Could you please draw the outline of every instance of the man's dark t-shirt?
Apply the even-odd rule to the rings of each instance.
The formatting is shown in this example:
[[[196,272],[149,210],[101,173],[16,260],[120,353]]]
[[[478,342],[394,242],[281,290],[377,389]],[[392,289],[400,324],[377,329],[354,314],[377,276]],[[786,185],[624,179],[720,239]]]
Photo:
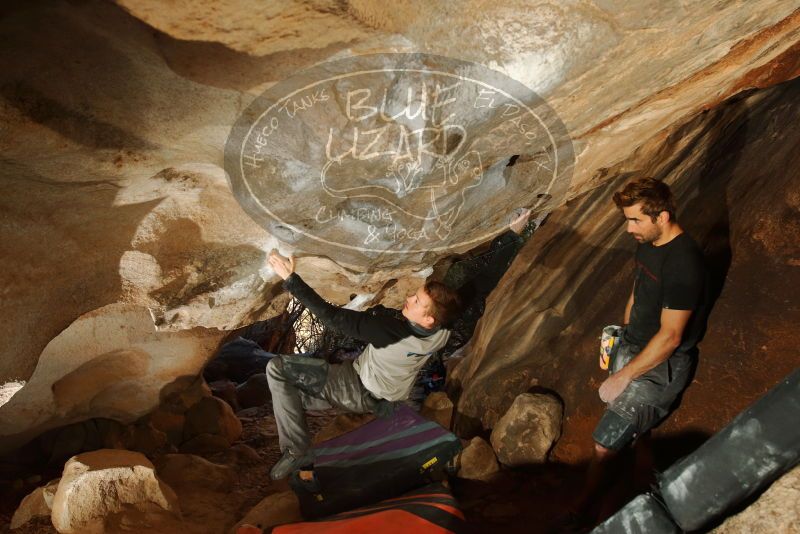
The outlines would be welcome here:
[[[696,242],[686,233],[682,233],[664,245],[654,246],[650,243],[639,244],[635,255],[636,269],[634,288],[634,303],[631,311],[629,324],[625,331],[626,341],[644,347],[659,330],[662,309],[694,310],[684,332],[682,341],[676,353],[694,353],[696,345],[704,335],[708,304],[707,278],[703,254]]]

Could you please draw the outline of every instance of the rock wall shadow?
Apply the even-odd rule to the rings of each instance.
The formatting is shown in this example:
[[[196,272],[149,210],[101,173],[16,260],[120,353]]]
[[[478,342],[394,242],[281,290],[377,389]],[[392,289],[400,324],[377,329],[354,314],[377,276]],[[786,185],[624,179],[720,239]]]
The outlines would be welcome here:
[[[201,225],[185,216],[172,219],[164,220],[158,228],[154,229],[149,242],[138,245],[137,250],[151,255],[158,264],[162,274],[162,285],[149,291],[149,296],[167,309],[179,306],[205,293],[210,293],[232,284],[238,280],[257,273],[257,266],[263,265],[266,260],[266,252],[250,245],[229,245],[223,242],[207,241],[203,239]],[[213,297],[209,297],[208,306],[213,308],[215,304]]]
[[[183,77],[205,85],[244,92],[254,87],[270,82],[277,82],[294,74],[298,71],[329,58],[351,44],[346,42],[335,43],[322,48],[300,48],[259,56],[255,56],[234,50],[221,43],[202,41],[191,41],[179,39],[152,28],[157,46],[171,69],[177,74]]]
[[[50,180],[23,166],[1,165],[0,170],[0,214],[0,231],[3,253],[0,261],[3,283],[8,291],[0,303],[0,312],[5,319],[0,327],[0,337],[14,342],[4,343],[0,353],[0,379],[29,378],[45,345],[82,314],[117,300],[121,291],[121,280],[118,272],[122,255],[127,251],[142,220],[158,204],[157,200],[122,206],[113,205],[119,188],[104,182],[63,183]],[[19,221],[38,221],[22,226]],[[87,213],[94,214],[90,219],[85,218]]]
[[[95,149],[134,150],[155,150],[157,146],[119,127],[80,111],[68,107],[63,103],[43,94],[31,84],[23,80],[0,84],[0,96],[23,116],[35,123],[42,125],[77,144]]]

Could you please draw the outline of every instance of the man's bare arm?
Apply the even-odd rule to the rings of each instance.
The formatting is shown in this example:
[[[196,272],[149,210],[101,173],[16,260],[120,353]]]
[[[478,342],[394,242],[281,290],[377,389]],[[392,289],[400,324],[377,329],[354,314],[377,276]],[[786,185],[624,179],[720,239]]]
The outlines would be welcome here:
[[[682,310],[662,309],[661,318],[661,327],[642,351],[629,362],[620,372],[628,375],[631,380],[645,373],[667,359],[680,345],[685,327],[692,314],[692,310]]]
[[[641,352],[619,371],[608,377],[600,387],[599,393],[602,400],[606,402],[611,402],[625,389],[630,382],[666,360],[680,344],[684,330],[693,310],[682,310],[662,309],[661,318],[661,326],[659,330]]]

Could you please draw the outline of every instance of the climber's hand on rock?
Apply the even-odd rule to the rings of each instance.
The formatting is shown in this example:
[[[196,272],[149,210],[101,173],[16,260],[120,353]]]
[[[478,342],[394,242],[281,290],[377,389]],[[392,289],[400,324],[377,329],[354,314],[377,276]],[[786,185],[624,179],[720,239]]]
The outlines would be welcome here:
[[[531,209],[524,209],[519,216],[514,219],[509,225],[509,229],[518,235],[522,233],[530,218],[531,214]]]
[[[295,271],[295,261],[293,256],[286,258],[284,257],[274,249],[270,253],[268,259],[269,264],[274,270],[278,276],[285,280]]]
[[[632,380],[623,374],[624,373],[619,372],[608,377],[601,385],[599,389],[599,395],[602,401],[608,403],[612,402],[615,399],[625,390]]]

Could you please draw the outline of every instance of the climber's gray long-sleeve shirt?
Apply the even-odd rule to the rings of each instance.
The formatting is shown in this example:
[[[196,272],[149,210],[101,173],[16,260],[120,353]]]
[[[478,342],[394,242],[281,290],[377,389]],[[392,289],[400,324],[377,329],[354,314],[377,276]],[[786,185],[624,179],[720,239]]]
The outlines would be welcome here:
[[[404,400],[409,396],[416,376],[429,357],[447,342],[451,331],[444,328],[427,330],[408,320],[345,309],[327,303],[294,272],[284,283],[285,288],[328,327],[338,331],[347,336],[367,342],[367,346],[353,364],[363,384],[375,397],[391,401]]]

